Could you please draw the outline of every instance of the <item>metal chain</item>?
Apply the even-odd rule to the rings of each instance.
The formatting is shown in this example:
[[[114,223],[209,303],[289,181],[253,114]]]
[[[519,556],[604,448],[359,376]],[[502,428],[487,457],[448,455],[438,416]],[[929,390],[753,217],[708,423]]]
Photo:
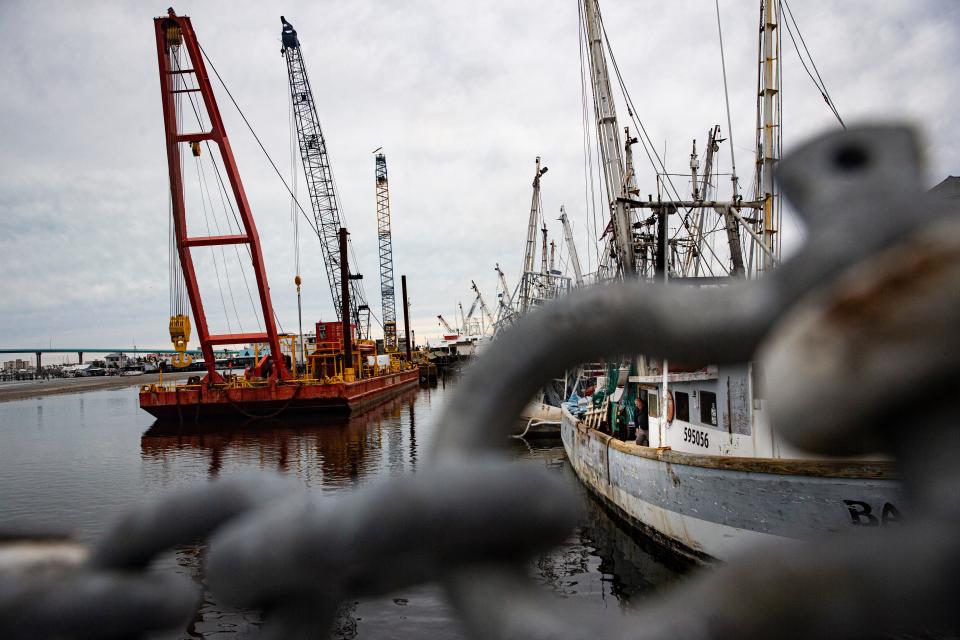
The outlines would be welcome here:
[[[339,603],[350,598],[379,595],[428,581],[443,584],[471,638],[790,638],[863,637],[921,629],[957,628],[955,596],[960,586],[960,436],[953,407],[960,367],[960,222],[953,208],[924,196],[917,144],[910,130],[899,127],[861,127],[817,139],[783,159],[780,182],[808,226],[808,242],[765,279],[700,290],[637,282],[588,289],[551,302],[507,330],[473,366],[442,414],[431,465],[411,477],[362,487],[347,495],[322,501],[275,477],[233,478],[180,491],[129,511],[84,559],[57,565],[10,561],[12,544],[0,545],[0,636],[9,637],[123,638],[186,623],[200,596],[189,579],[146,572],[150,560],[163,550],[209,537],[206,572],[209,588],[220,602],[265,611],[264,638],[307,638],[330,632]],[[581,362],[627,353],[719,363],[757,361],[763,371],[771,416],[780,436],[811,451],[852,454],[879,450],[896,459],[912,503],[910,521],[858,534],[761,548],[684,584],[627,615],[593,617],[537,588],[524,570],[530,559],[564,540],[578,519],[570,489],[546,471],[512,464],[504,451],[516,416],[542,382]]]

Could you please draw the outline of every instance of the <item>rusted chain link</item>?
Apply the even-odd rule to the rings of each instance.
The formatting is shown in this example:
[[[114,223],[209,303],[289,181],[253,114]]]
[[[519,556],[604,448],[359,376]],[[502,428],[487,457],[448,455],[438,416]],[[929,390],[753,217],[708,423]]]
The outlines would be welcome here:
[[[789,638],[860,637],[932,627],[956,629],[955,595],[960,591],[960,432],[953,407],[960,365],[960,229],[955,210],[924,195],[916,140],[906,127],[863,127],[817,139],[782,161],[780,184],[809,227],[806,246],[763,279],[700,290],[635,282],[593,288],[550,303],[506,331],[476,363],[445,408],[431,463],[413,476],[366,486],[334,500],[303,494],[274,478],[237,478],[179,492],[128,513],[94,549],[89,559],[70,568],[0,575],[0,635],[7,637],[121,637],[177,624],[190,616],[199,595],[189,582],[143,571],[160,550],[209,536],[206,572],[211,592],[224,602],[267,612],[264,638],[316,637],[330,629],[339,603],[348,598],[376,595],[424,582],[444,584],[470,636],[477,638]],[[913,504],[911,521],[851,539],[844,536],[760,548],[663,596],[628,615],[590,617],[535,586],[525,571],[530,558],[563,540],[576,520],[572,498],[549,472],[511,464],[503,453],[516,416],[543,381],[578,363],[626,353],[720,363],[758,361],[764,370],[772,420],[781,435],[810,450],[837,453],[883,452],[896,458]]]

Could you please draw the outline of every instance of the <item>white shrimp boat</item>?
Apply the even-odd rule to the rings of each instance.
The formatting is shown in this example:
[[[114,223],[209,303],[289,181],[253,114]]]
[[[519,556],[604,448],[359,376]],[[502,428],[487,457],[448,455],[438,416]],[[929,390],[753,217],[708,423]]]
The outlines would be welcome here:
[[[769,424],[765,402],[752,364],[679,366],[638,356],[611,363],[605,375],[580,379],[574,390],[590,399],[573,398],[562,406],[561,435],[571,464],[581,482],[628,523],[675,551],[697,561],[726,560],[745,549],[770,540],[806,540],[820,536],[885,526],[909,516],[902,488],[890,461],[825,459],[808,456],[779,440]],[[637,278],[697,286],[720,287],[741,278],[761,278],[780,261],[780,205],[773,174],[780,150],[780,1],[761,0],[759,39],[755,186],[751,198],[741,194],[731,151],[731,194],[727,201],[718,200],[720,126],[711,127],[698,155],[695,140],[686,181],[691,193],[682,197],[658,155],[650,157],[657,175],[656,197],[640,198],[630,145],[639,141],[618,125],[610,77],[618,79],[628,106],[633,106],[616,64],[607,67],[606,54],[611,51],[596,0],[580,0],[581,46],[590,73],[583,84],[592,88],[593,120],[609,215],[604,252],[607,262],[599,267],[595,280]],[[656,149],[633,108],[627,110],[647,150]]]
[[[778,440],[765,418],[764,401],[753,393],[749,366],[737,367],[707,367],[698,372],[669,374],[666,417],[660,410],[662,375],[631,376],[620,391],[633,387],[645,405],[649,423],[649,446],[608,435],[597,428],[607,407],[576,416],[569,405],[563,407],[561,434],[569,459],[579,479],[629,523],[672,550],[697,561],[727,560],[741,550],[770,539],[807,539],[864,527],[886,526],[899,521],[904,497],[890,461],[823,459],[807,457]]]

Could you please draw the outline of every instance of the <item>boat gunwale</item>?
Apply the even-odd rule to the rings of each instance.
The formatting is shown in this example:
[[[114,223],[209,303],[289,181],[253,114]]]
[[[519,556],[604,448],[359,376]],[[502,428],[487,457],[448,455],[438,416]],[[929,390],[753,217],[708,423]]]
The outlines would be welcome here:
[[[579,432],[604,442],[606,446],[625,454],[667,463],[730,471],[786,475],[802,475],[831,478],[894,480],[899,479],[894,461],[868,461],[849,459],[826,460],[822,459],[811,460],[791,458],[780,459],[691,453],[677,451],[667,448],[657,448],[619,440],[587,426],[564,408],[564,417],[570,419]]]

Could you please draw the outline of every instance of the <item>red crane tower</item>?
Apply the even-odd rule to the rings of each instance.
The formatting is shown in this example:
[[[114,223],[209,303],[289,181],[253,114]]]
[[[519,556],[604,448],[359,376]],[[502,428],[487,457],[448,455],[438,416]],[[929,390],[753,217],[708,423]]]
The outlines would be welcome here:
[[[268,343],[273,365],[269,374],[271,378],[285,379],[289,377],[281,352],[258,234],[207,72],[198,42],[189,17],[177,16],[171,8],[167,16],[154,19],[160,79],[176,248],[207,372],[206,383],[224,381],[215,368],[214,346],[250,343]],[[209,331],[191,252],[191,248],[244,243],[248,245],[261,307],[264,331],[260,333],[233,333],[213,335]],[[188,233],[180,152],[186,144],[195,156],[200,153],[200,143],[213,143],[218,147],[243,229],[241,234],[213,236],[192,236]],[[207,131],[186,132],[181,129],[181,113],[176,102],[181,95],[199,92],[211,128]],[[184,344],[189,338],[189,321],[183,313],[171,317],[171,338]],[[185,49],[189,58],[189,65],[179,63],[181,49]],[[195,82],[185,82],[190,75]]]

